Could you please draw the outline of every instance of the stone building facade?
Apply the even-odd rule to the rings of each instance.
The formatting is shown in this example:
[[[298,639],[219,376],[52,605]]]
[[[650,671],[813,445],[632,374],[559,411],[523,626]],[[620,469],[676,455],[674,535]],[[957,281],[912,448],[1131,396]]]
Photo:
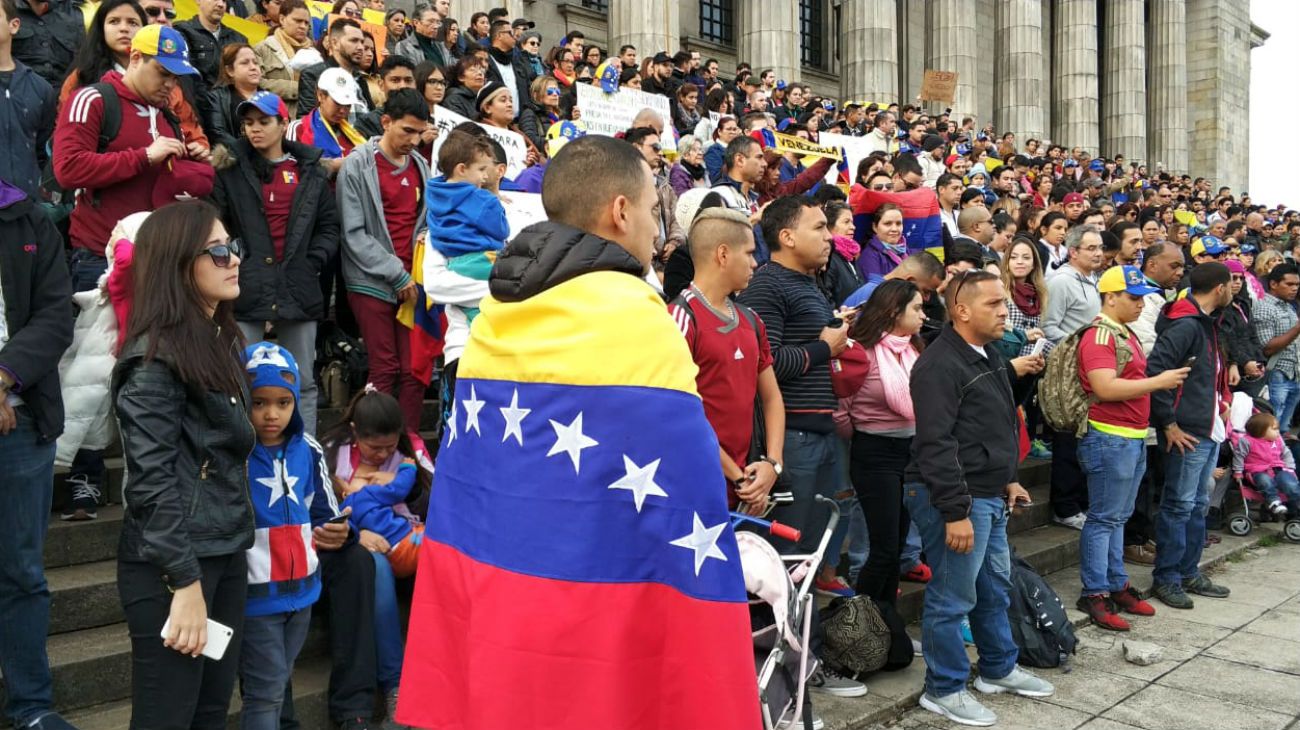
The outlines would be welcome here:
[[[1212,179],[1240,191],[1248,180],[1250,51],[1269,37],[1250,22],[1249,0],[496,0],[483,7],[500,5],[537,23],[547,49],[569,30],[582,30],[589,42],[608,50],[632,43],[642,57],[660,50],[698,49],[705,58],[718,58],[723,74],[729,77],[739,59],[776,71],[778,78],[803,81],[825,96],[885,102],[916,98],[926,68],[958,72],[958,85],[952,114],[994,121],[998,130],[1087,148],[1091,153],[1125,158]],[[452,17],[458,17],[468,0],[452,0]]]

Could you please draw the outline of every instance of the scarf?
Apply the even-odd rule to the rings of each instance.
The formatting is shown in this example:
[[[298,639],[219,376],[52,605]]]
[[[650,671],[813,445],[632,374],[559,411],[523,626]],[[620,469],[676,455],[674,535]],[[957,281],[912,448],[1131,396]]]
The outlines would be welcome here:
[[[566,87],[572,87],[577,77],[566,77],[563,71],[558,66],[553,69],[552,73],[561,86]]]
[[[1014,282],[1012,286],[1012,299],[1019,310],[1027,317],[1037,317],[1041,311],[1041,304],[1037,290],[1031,282]]]
[[[690,175],[692,179],[697,181],[705,178],[706,168],[702,165],[693,164],[682,160],[680,164]]]
[[[889,244],[875,236],[873,238],[885,251],[894,255],[895,260],[895,264],[899,264],[908,254],[906,240],[900,237],[899,243],[893,244]]]
[[[861,252],[861,246],[854,239],[844,236],[836,235],[832,238],[836,250],[850,262],[855,261]]]
[[[535,76],[541,76],[545,75],[545,69],[541,60],[537,54],[532,54],[525,51],[521,51],[522,58],[529,64],[532,71]]]
[[[343,156],[343,149],[334,130],[320,115],[320,111],[317,109],[312,111],[301,126],[298,141],[322,149],[322,157],[328,159],[335,159]],[[353,148],[365,142],[365,136],[355,130],[347,121],[340,123],[338,130],[351,142]]]
[[[911,421],[915,421],[912,397],[910,391],[910,373],[919,355],[910,338],[886,333],[874,347],[875,358],[887,404],[891,410]]]
[[[298,51],[312,47],[312,43],[310,35],[301,42],[296,41],[281,28],[276,28],[273,33],[284,55],[286,64],[296,55]]]

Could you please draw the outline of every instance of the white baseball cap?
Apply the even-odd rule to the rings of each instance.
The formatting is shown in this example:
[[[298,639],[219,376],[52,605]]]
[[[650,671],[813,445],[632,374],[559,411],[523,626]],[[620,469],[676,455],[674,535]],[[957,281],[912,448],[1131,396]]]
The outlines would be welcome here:
[[[353,106],[360,102],[360,95],[356,82],[351,75],[341,68],[335,67],[326,69],[319,77],[317,86],[318,90],[324,90],[333,101],[341,105]]]

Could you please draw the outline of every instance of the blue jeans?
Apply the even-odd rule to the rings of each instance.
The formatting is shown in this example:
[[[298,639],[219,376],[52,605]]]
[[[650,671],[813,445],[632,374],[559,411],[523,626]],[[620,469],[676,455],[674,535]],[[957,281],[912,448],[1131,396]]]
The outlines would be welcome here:
[[[397,688],[400,682],[403,663],[403,646],[400,617],[396,594],[394,574],[386,556],[379,553],[371,553],[375,564],[375,588],[374,627],[376,654],[377,682],[382,692],[386,693]]]
[[[849,560],[848,583],[854,585],[859,571],[866,560],[868,554],[866,524],[856,496],[850,496],[836,500],[840,510],[840,519],[828,545],[825,563],[833,567],[837,567],[847,539],[847,549]],[[849,475],[849,441],[836,438],[837,468],[840,475],[842,490],[852,490],[852,485]]]
[[[1199,561],[1203,551],[1206,534],[1205,519],[1219,447],[1218,443],[1203,437],[1193,448],[1182,454],[1176,449],[1166,453],[1165,478],[1164,490],[1155,524],[1156,555],[1153,577],[1155,585],[1180,584],[1199,576]],[[1167,448],[1162,430],[1159,440],[1161,450]]]
[[[900,574],[907,573],[921,564],[922,540],[915,521],[912,519],[900,553]]]
[[[925,688],[931,697],[942,697],[964,689],[970,674],[970,664],[961,633],[961,620],[969,615],[972,633],[979,656],[978,668],[982,677],[993,679],[1005,678],[1014,668],[1019,651],[1011,634],[1007,613],[1010,602],[1010,551],[1006,533],[1008,512],[1005,501],[998,498],[973,498],[969,517],[974,531],[973,550],[965,554],[954,553],[946,545],[946,521],[931,504],[928,490],[923,484],[913,482],[904,484],[904,502],[920,534],[934,576],[925,591],[922,625],[922,645],[927,666]]]
[[[776,507],[771,518],[800,530],[802,534],[799,543],[792,548],[787,541],[774,538],[773,542],[781,552],[811,553],[818,546],[829,517],[829,509],[815,502],[814,496],[818,494],[829,498],[841,490],[842,480],[837,449],[838,437],[833,433],[824,434],[787,429],[785,433],[784,464],[783,475],[794,497],[793,503]]]
[[[46,650],[46,638],[48,633],[50,596],[43,570],[43,547],[51,506],[55,442],[41,442],[30,410],[23,405],[15,408],[17,425],[9,434],[0,436],[0,490],[4,498],[4,508],[0,510],[0,600],[0,668],[6,684],[7,698],[6,714],[19,726],[52,709],[52,681]]]
[[[1295,474],[1277,468],[1273,473],[1267,472],[1260,472],[1249,474],[1251,483],[1255,489],[1263,494],[1267,503],[1278,500],[1280,492],[1286,496],[1288,505],[1294,510],[1300,507],[1300,482]]]
[[[1297,406],[1300,402],[1300,382],[1287,376],[1279,370],[1273,369],[1268,371],[1267,378],[1270,404],[1284,434],[1288,431]]]
[[[1087,520],[1082,531],[1080,572],[1083,596],[1117,592],[1125,588],[1129,580],[1123,563],[1124,525],[1133,511],[1138,489],[1145,472],[1146,454],[1144,439],[1127,438],[1090,429],[1079,442],[1078,455],[1087,480],[1088,500]]]
[[[308,607],[298,611],[245,618],[239,670],[242,705],[240,720],[240,730],[278,730],[285,688],[293,669],[294,663],[307,637],[312,609]]]

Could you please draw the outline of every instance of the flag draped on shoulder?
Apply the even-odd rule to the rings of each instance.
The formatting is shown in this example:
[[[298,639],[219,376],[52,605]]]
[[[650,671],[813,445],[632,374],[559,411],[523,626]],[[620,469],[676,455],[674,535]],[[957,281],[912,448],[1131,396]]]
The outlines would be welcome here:
[[[412,374],[425,386],[431,384],[434,360],[442,354],[444,346],[445,318],[443,305],[432,302],[426,292],[424,284],[424,261],[426,245],[423,236],[414,247],[411,275],[416,288],[416,295],[399,306],[396,317],[398,321],[410,329]]]
[[[596,271],[565,280],[517,302],[485,298],[463,354],[433,484],[412,609],[397,719],[403,724],[447,730],[719,728],[749,730],[760,725],[746,595],[736,542],[729,521],[716,439],[695,389],[696,368],[661,300],[636,276],[617,271]]]
[[[859,187],[855,189],[850,202],[859,234],[870,238],[872,230],[869,219],[863,218],[873,214],[882,204],[891,203],[900,206],[904,221],[903,235],[907,242],[909,254],[927,250],[943,259],[943,232],[937,195],[933,189],[924,187],[898,193],[874,191]]]

